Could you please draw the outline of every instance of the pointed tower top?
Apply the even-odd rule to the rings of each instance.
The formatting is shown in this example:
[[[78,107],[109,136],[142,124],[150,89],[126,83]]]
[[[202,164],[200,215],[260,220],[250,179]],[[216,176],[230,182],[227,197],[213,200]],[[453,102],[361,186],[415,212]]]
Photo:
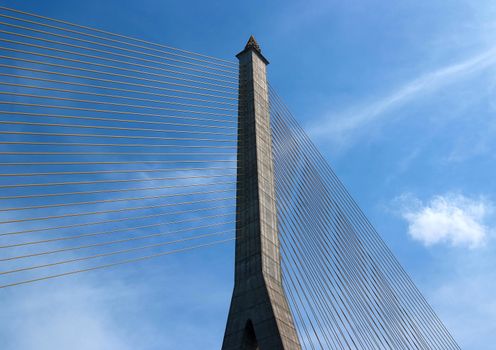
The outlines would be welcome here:
[[[254,49],[261,53],[261,50],[259,45],[253,35],[251,35],[245,47],[245,50],[252,49]]]
[[[260,47],[253,35],[251,35],[243,51],[239,53],[236,57],[241,58],[239,57],[246,53],[252,51],[258,55],[262,60],[265,64],[269,64],[268,60],[262,55]]]

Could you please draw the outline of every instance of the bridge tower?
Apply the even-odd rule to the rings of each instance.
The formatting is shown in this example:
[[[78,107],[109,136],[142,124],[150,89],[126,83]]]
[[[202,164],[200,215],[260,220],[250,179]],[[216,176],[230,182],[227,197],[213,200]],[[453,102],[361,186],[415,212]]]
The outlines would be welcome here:
[[[275,196],[274,172],[270,123],[268,89],[266,74],[267,59],[262,55],[260,48],[252,35],[244,50],[237,55],[239,63],[238,149],[236,246],[235,257],[235,284],[223,343],[222,350],[300,350],[301,348],[283,287],[282,278]]]

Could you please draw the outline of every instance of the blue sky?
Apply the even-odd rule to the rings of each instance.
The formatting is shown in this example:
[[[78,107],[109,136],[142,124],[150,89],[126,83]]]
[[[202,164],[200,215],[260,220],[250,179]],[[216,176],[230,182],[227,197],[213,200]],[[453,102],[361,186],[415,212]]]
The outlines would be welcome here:
[[[268,78],[330,162],[337,173],[464,349],[491,349],[496,329],[496,228],[496,117],[496,4],[491,1],[404,1],[396,3],[381,1],[256,1],[241,3],[230,1],[151,1],[1,1],[5,5],[61,19],[233,60],[251,33],[255,35],[270,62]],[[84,349],[217,349],[221,342],[232,286],[232,245],[192,255],[159,259],[154,263],[95,273],[3,292],[0,337],[8,349],[44,349],[63,348]]]

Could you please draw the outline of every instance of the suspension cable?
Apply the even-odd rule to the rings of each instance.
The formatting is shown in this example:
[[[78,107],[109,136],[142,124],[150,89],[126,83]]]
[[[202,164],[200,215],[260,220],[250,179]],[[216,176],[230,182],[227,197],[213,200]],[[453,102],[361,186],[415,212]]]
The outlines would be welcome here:
[[[61,186],[86,185],[92,184],[115,183],[143,182],[154,181],[169,181],[184,180],[213,178],[226,177],[234,177],[237,175],[232,173],[231,174],[209,175],[190,176],[170,177],[148,178],[139,178],[123,179],[105,180],[83,181],[59,182],[37,183],[18,184],[4,185],[0,185],[0,189],[32,187],[42,187]]]
[[[175,206],[190,205],[226,201],[233,200],[237,197],[227,197],[210,199],[191,201],[153,205],[142,206],[136,207],[128,207],[124,208],[103,210],[97,211],[83,212],[64,214],[55,215],[38,217],[32,217],[2,221],[0,221],[0,224],[7,224],[28,222],[37,221],[41,221],[55,219],[59,219],[73,217],[79,217],[84,216],[105,214],[116,213],[139,210],[161,208]]]
[[[130,97],[131,96],[114,95],[108,94],[96,93],[88,91],[83,91],[64,89],[41,86],[3,82],[0,81],[0,85],[24,88],[31,89],[37,89],[47,91],[52,91],[68,93],[75,94],[80,94],[101,97],[106,97],[120,99],[131,100],[145,102],[150,102],[163,104],[168,105],[173,105],[189,107],[197,108],[201,108],[233,112],[238,110],[231,108],[220,107],[210,106],[206,106],[194,104],[176,102],[172,101],[158,100]],[[136,107],[136,105],[129,105],[135,108],[143,108],[147,106]],[[1,77],[5,74],[0,74]]]
[[[189,55],[194,55],[218,61],[221,61],[234,67],[237,66],[236,63],[223,59],[190,51],[173,47],[151,42],[119,34],[113,33],[99,29],[89,27],[65,21],[44,16],[15,9],[6,7],[0,6],[0,9],[34,17],[79,28],[92,31],[125,39],[159,47],[171,50],[185,53]],[[99,37],[93,36],[99,39],[112,41],[134,46],[136,44],[131,44],[127,42],[117,41],[113,39],[103,37]],[[78,33],[84,35],[90,35],[87,33]],[[142,48],[146,48],[148,47],[135,46]]]
[[[116,169],[112,170],[84,171],[56,172],[48,172],[26,173],[0,173],[0,177],[7,177],[30,176],[40,176],[63,175],[77,175],[100,174],[133,173],[143,173],[166,172],[193,171],[200,171],[223,170],[233,170],[238,168],[236,167],[206,167],[202,168],[173,168],[151,169],[141,169],[129,170],[131,169],[120,170]]]
[[[164,107],[156,107],[141,105],[126,104],[114,102],[79,99],[63,97],[59,97],[47,95],[42,95],[22,93],[13,92],[5,91],[1,91],[0,94],[5,95],[13,96],[34,98],[51,100],[62,101],[66,101],[82,103],[95,104],[115,106],[122,107],[126,107],[140,109],[148,109],[168,111],[183,113],[188,113],[202,115],[209,115],[219,117],[233,117],[232,114],[212,112],[200,111],[186,110]]]
[[[210,70],[226,73],[236,74],[234,71],[195,63],[161,56],[128,49],[121,48],[122,51],[126,51],[132,53],[137,53],[149,57],[159,58],[162,61],[157,61],[140,57],[105,50],[58,41],[16,33],[4,31],[10,34],[21,36],[54,44],[64,45],[90,51],[116,56],[129,58],[141,61],[152,62],[163,65],[163,60],[168,60],[173,62],[182,63],[192,66],[204,68],[208,68]],[[119,48],[112,45],[102,44],[79,38],[64,35],[24,26],[14,24],[0,21],[1,25],[7,26],[12,28],[21,29],[33,32],[76,41],[99,45],[105,47],[111,48],[112,49]]]
[[[32,206],[24,207],[19,207],[1,208],[0,212],[19,211],[38,209],[42,209],[58,207],[76,206],[85,205],[89,205],[103,203],[112,203],[126,201],[124,202],[132,201],[152,199],[177,197],[186,196],[205,195],[210,194],[231,192],[233,190],[213,190],[211,191],[204,191],[185,193],[180,193],[160,195],[150,196],[135,197],[114,199],[108,199],[91,201],[73,202],[65,203],[49,204]]]
[[[163,64],[166,66],[203,73],[201,74],[197,74],[166,68],[152,66],[126,61],[88,54],[46,46],[25,42],[1,38],[0,41],[6,43],[25,46],[72,55],[85,57],[107,61],[115,63],[128,65],[170,73],[189,77],[210,80],[231,85],[236,85],[238,81],[232,80],[227,80],[212,77],[208,75],[224,77],[229,77],[224,75],[190,68],[166,63]],[[1,48],[12,52],[16,52],[24,54],[63,60],[65,61],[91,65],[95,63],[80,60],[70,59],[66,57],[55,56],[32,51],[23,50],[3,47]],[[133,72],[142,72],[138,70],[100,64],[96,64],[97,66]],[[149,73],[151,75],[160,76],[172,79],[175,79],[175,76]],[[193,82],[204,83],[204,82],[194,80],[184,80]],[[234,77],[230,77],[229,78],[234,79]],[[12,32],[6,32],[10,34]]]
[[[55,193],[47,193],[31,195],[0,196],[0,200],[24,199],[33,198],[39,198],[54,197],[76,195],[101,194],[99,193],[117,193],[137,191],[146,191],[168,189],[186,188],[193,187],[210,186],[227,185],[236,184],[236,181],[223,181],[221,182],[195,184],[171,185],[166,186],[144,187],[129,188],[109,189],[102,190],[82,191],[69,192]]]
[[[11,125],[39,126],[44,127],[57,127],[83,129],[100,129],[107,130],[130,131],[146,131],[164,133],[170,134],[171,133],[177,133],[181,134],[183,133],[205,135],[233,136],[238,135],[232,131],[231,133],[215,131],[203,131],[187,130],[165,129],[142,128],[130,127],[119,127],[115,126],[95,125],[70,124],[58,123],[50,123],[28,122],[24,122],[8,120],[1,120],[0,124]]]
[[[87,84],[79,82],[60,80],[51,79],[32,76],[4,73],[0,73],[0,76],[10,77],[15,79],[39,81],[53,83],[67,85],[83,87],[94,89],[99,89],[123,92],[144,95],[161,97],[184,100],[217,104],[230,106],[235,107],[239,104],[229,102],[219,101],[183,96],[158,93],[120,88],[98,85],[91,84]],[[15,66],[9,66],[5,68],[12,68]],[[181,92],[180,90],[175,92]]]
[[[233,208],[233,204],[229,205],[215,206],[209,206],[204,208],[184,210],[171,212],[166,212],[162,213],[136,216],[131,217],[127,216],[122,218],[94,221],[86,222],[75,224],[55,226],[33,229],[18,231],[3,232],[0,236],[5,236],[20,235],[30,233],[47,231],[51,231],[70,228],[91,226],[112,223],[134,220],[139,220],[143,219],[160,217],[165,216],[175,216],[183,214],[187,214],[199,212],[216,210],[220,209],[224,209]]]
[[[47,280],[76,274],[103,269],[120,265],[133,263],[151,259],[162,256],[174,254],[204,247],[209,247],[217,244],[226,243],[234,240],[234,237],[229,239],[221,240],[207,243],[174,250],[150,255],[142,257],[132,259],[124,260],[116,262],[84,269],[75,270],[63,273],[36,278],[28,280],[24,280],[8,284],[0,285],[0,289],[12,287],[20,285],[25,284]]]
[[[234,101],[238,101],[238,97],[215,94],[210,94],[196,91],[182,90],[172,88],[168,87],[148,85],[144,84],[124,81],[108,79],[104,78],[99,78],[88,76],[83,76],[75,74],[52,71],[27,67],[23,66],[10,65],[6,64],[0,64],[0,67],[12,69],[19,71],[26,71],[66,77],[73,78],[116,84],[121,85],[126,85],[151,89],[156,90],[181,93],[184,94],[215,98]],[[17,59],[16,57],[11,59]]]

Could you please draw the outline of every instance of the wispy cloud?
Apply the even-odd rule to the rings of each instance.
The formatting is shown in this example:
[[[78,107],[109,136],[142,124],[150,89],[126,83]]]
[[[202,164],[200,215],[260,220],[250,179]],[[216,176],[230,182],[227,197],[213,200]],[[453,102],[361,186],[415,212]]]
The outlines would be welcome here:
[[[351,141],[354,133],[365,128],[369,127],[371,123],[380,121],[390,115],[389,113],[398,108],[414,100],[427,93],[435,91],[448,84],[458,81],[470,75],[496,65],[496,48],[492,48],[460,62],[446,66],[424,74],[417,78],[402,85],[389,94],[367,105],[350,109],[342,113],[326,116],[328,122],[323,124],[320,122],[318,126],[311,128],[311,132],[316,138],[330,136],[340,144],[345,144]]]
[[[437,244],[446,243],[455,246],[467,246],[471,248],[475,248],[483,245],[490,235],[490,230],[487,224],[488,218],[493,211],[493,204],[484,198],[472,199],[459,194],[449,194],[436,196],[426,203],[424,203],[412,195],[404,195],[396,199],[396,202],[400,204],[402,217],[409,223],[408,232],[411,237],[427,246],[431,246]]]
[[[118,320],[116,312],[102,302],[111,300],[110,295],[121,294],[127,289],[120,290],[115,284],[112,289],[96,287],[81,281],[72,280],[71,284],[46,285],[42,288],[26,288],[19,290],[15,293],[9,293],[2,295],[2,306],[4,313],[0,319],[4,328],[1,332],[4,349],[62,349],[69,348],[77,350],[88,349],[133,349],[128,343],[130,337],[116,324]]]

